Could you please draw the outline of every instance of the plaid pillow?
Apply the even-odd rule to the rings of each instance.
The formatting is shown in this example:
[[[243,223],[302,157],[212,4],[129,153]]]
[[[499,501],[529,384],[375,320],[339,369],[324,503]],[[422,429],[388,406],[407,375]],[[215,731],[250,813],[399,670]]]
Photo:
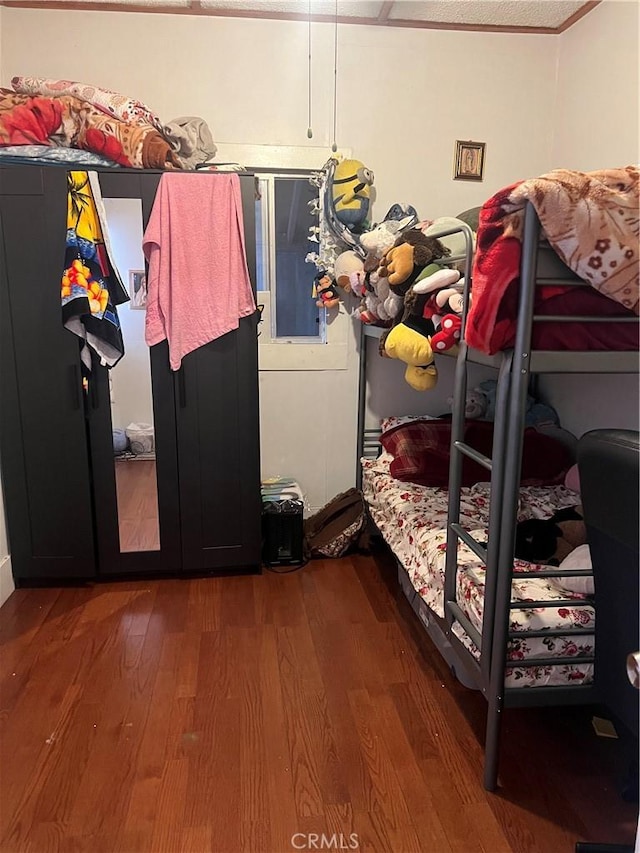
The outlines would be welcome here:
[[[432,487],[448,488],[451,432],[451,420],[434,419],[429,421],[416,421],[396,427],[382,435],[381,444],[394,458],[390,466],[390,475],[399,480]],[[562,482],[565,472],[571,464],[570,456],[564,445],[530,428],[525,430],[521,485],[550,485]],[[472,420],[465,423],[464,442],[486,456],[491,457],[493,441],[493,422]],[[462,486],[469,486],[490,480],[490,472],[482,466],[465,456],[463,461]]]
[[[451,434],[451,420],[432,419],[428,421],[416,421],[396,427],[382,435],[381,442],[384,448],[393,455],[394,459],[390,466],[390,472],[393,477],[404,482],[411,482],[426,486],[446,488],[448,484]],[[481,452],[490,455],[491,450],[493,423],[478,421],[469,421],[465,431],[465,440]],[[463,486],[470,486],[477,482],[488,481],[491,477],[487,470],[472,460],[465,458],[463,466]]]

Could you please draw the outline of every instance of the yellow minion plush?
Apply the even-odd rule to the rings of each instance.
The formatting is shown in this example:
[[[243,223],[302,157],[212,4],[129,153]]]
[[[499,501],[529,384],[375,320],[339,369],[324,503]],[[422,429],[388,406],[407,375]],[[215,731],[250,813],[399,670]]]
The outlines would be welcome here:
[[[332,183],[332,197],[336,218],[350,229],[355,230],[364,223],[368,213],[370,204],[370,188],[373,184],[374,176],[372,171],[366,168],[362,162],[352,159],[344,159],[336,165]]]

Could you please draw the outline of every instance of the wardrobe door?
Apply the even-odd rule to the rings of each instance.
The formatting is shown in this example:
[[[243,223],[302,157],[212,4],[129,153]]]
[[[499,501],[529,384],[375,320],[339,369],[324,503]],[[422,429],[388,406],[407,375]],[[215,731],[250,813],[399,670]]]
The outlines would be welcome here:
[[[78,339],[63,327],[60,297],[61,277],[64,265],[66,226],[66,171],[58,168],[0,167],[0,411],[2,473],[13,571],[18,584],[47,579],[88,578],[95,574],[93,524],[83,389],[81,383]]]
[[[183,567],[188,570],[229,570],[245,568],[256,569],[260,564],[261,532],[257,332],[257,315],[241,319],[239,328],[187,355],[176,375],[178,451],[183,559]],[[253,177],[241,180],[249,271],[255,285],[254,194]]]
[[[88,404],[93,483],[96,511],[96,533],[99,575],[175,573],[181,569],[181,561],[174,386],[174,378],[169,366],[167,341],[149,349],[144,340],[145,314],[143,302],[136,298],[117,307],[124,344],[124,356],[109,372],[94,359]],[[142,235],[148,221],[160,175],[102,171],[99,175],[114,259],[131,296],[135,297],[129,279],[144,274],[145,265],[142,253]],[[144,434],[124,452],[115,453],[113,429],[126,429],[132,423],[151,425],[154,443],[146,448]]]

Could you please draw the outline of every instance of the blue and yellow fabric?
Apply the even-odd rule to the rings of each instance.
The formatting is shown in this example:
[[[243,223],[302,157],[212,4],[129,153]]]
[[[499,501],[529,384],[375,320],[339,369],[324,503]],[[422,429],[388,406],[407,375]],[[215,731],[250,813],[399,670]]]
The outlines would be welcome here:
[[[98,355],[101,364],[112,368],[124,354],[124,345],[116,305],[130,300],[110,253],[104,206],[102,202],[97,175],[81,171],[71,171],[68,175],[68,202],[65,264],[61,284],[63,325],[82,340],[81,357],[85,375],[90,372],[92,359],[89,347]]]

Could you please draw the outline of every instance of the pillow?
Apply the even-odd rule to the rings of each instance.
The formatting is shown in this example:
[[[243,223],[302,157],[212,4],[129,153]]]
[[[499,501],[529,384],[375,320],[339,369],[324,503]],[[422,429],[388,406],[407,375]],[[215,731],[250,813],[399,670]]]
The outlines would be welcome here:
[[[381,436],[381,444],[394,458],[390,466],[390,472],[393,477],[404,482],[411,482],[421,485],[446,488],[448,486],[451,425],[450,420],[432,419],[428,420],[417,420],[397,426]],[[486,455],[490,455],[493,425],[487,422],[469,421],[465,428],[465,440]],[[465,456],[463,464],[462,486],[468,486],[490,479],[490,473],[482,466]]]
[[[418,415],[416,416],[393,416],[382,418],[380,422],[381,429],[381,433],[384,433],[398,426],[417,421],[430,420],[437,419],[433,416],[427,415]]]
[[[474,207],[463,212],[457,215],[457,219],[461,220],[469,226],[473,232],[477,232],[479,225],[479,216],[481,208],[479,207]]]
[[[393,477],[402,481],[433,487],[448,488],[451,426],[450,419],[420,419],[396,426],[381,435],[381,444],[394,458],[389,471]],[[564,446],[533,428],[525,429],[521,485],[553,485],[561,483],[571,463],[568,452]],[[493,422],[471,420],[465,422],[464,441],[485,456],[491,456],[493,440]],[[464,456],[462,475],[462,486],[469,486],[490,480],[490,472],[478,463]]]
[[[579,546],[569,553],[559,566],[559,570],[575,571],[580,570],[592,570],[592,562],[588,543],[580,546]],[[594,581],[593,576],[579,576],[577,577],[563,577],[554,579],[559,586],[569,591],[585,595],[594,595]]]
[[[578,465],[574,464],[567,472],[564,483],[566,488],[579,494],[581,490],[580,483]]]

